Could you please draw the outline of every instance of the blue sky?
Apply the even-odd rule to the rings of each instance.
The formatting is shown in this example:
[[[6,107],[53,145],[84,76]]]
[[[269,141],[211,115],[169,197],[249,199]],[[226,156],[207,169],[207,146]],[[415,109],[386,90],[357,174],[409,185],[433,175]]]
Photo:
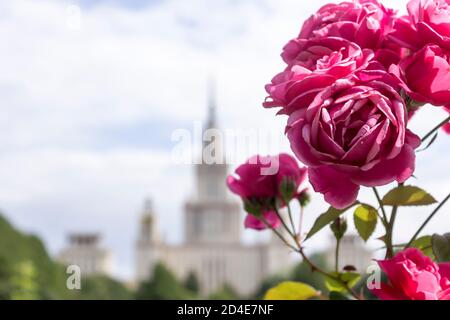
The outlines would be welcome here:
[[[114,250],[117,276],[129,279],[133,274],[133,246],[136,235],[138,218],[144,199],[149,196],[154,199],[163,232],[169,241],[176,243],[181,240],[182,212],[183,201],[192,194],[192,168],[187,165],[177,165],[171,162],[171,133],[177,128],[192,129],[194,122],[205,120],[207,81],[212,72],[216,77],[218,112],[222,128],[244,128],[267,129],[282,142],[269,151],[290,151],[282,134],[285,119],[260,106],[265,95],[264,84],[283,67],[279,54],[286,41],[297,34],[302,21],[326,1],[307,2],[284,0],[238,1],[180,0],[140,1],[50,1],[17,0],[0,2],[0,48],[3,58],[0,62],[0,95],[4,112],[0,117],[0,209],[16,224],[23,229],[40,235],[54,255],[64,244],[66,233],[72,231],[101,231],[106,245]],[[450,188],[448,167],[449,141],[442,136],[431,149],[419,156],[421,160],[417,173],[423,185],[441,199]],[[420,133],[424,133],[446,114],[428,107],[411,125]],[[401,238],[407,237],[414,226],[421,222],[424,209],[418,208],[401,216]],[[309,224],[326,207],[320,196],[316,196],[306,219]],[[444,232],[450,220],[442,214],[429,227]],[[327,233],[312,243],[313,248],[321,248],[327,245]],[[73,23],[73,5],[80,5],[79,25]],[[242,161],[252,154],[244,152],[236,156]],[[399,7],[403,1],[384,1]],[[252,232],[245,232],[248,239],[253,237]],[[372,195],[368,192],[365,196],[372,202]],[[266,153],[268,148],[262,146],[260,152]]]

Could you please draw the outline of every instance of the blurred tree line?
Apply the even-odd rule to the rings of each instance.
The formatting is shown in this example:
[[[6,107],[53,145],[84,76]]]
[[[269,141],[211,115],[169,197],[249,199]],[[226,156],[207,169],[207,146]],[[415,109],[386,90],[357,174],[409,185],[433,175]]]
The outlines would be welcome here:
[[[80,280],[82,290],[69,290],[66,286],[67,275],[65,267],[55,262],[48,254],[41,240],[36,236],[24,234],[13,227],[4,217],[0,215],[0,299],[46,299],[132,299],[134,294],[121,283],[106,276],[95,276]]]
[[[148,280],[143,282],[134,290],[129,289],[122,283],[104,275],[93,276],[81,279],[81,290],[69,290],[66,286],[68,275],[65,267],[55,262],[48,254],[41,240],[35,236],[25,234],[15,229],[5,218],[0,215],[0,299],[106,299],[110,300],[133,299],[213,299],[221,300],[238,299],[262,299],[266,290],[285,280],[301,281],[325,292],[324,280],[318,273],[313,273],[306,264],[300,263],[294,267],[292,271],[284,275],[270,277],[263,282],[255,293],[249,296],[239,296],[231,286],[225,285],[218,291],[206,297],[199,294],[200,287],[196,273],[191,273],[184,279],[178,280],[173,273],[162,264],[157,264]],[[321,255],[311,257],[317,265],[324,267],[326,262]]]

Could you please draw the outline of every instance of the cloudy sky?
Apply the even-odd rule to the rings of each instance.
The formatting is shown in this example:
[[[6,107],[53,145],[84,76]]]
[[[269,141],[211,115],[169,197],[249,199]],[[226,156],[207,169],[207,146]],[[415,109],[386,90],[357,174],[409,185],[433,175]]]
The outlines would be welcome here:
[[[133,274],[133,248],[140,211],[145,197],[152,197],[166,238],[174,244],[182,240],[182,202],[190,196],[193,176],[191,166],[174,163],[171,154],[174,143],[170,137],[176,129],[193,130],[195,124],[206,119],[207,79],[214,74],[217,87],[218,114],[222,128],[253,129],[269,134],[257,149],[244,151],[236,155],[240,161],[256,152],[289,151],[282,133],[285,119],[260,106],[265,94],[263,86],[283,66],[278,54],[286,41],[297,34],[303,20],[327,1],[260,0],[195,0],[103,1],[99,0],[51,1],[0,1],[0,48],[2,55],[0,62],[0,99],[3,111],[0,115],[0,208],[9,219],[21,229],[39,234],[54,255],[63,247],[67,231],[100,231],[104,236],[104,244],[114,250],[117,276],[129,279]],[[418,156],[417,182],[428,189],[441,200],[450,188],[448,164],[449,140],[442,135],[432,148]],[[430,207],[400,212],[399,241],[406,239],[425,217]],[[439,110],[429,107],[413,120],[412,127],[422,135],[446,115]],[[446,207],[430,225],[428,230],[449,231],[450,217]],[[326,207],[320,196],[315,196],[305,221],[308,225]],[[317,248],[326,246],[327,232],[310,244]],[[383,3],[400,7],[405,1],[390,0]],[[373,195],[365,192],[366,201],[373,201]]]

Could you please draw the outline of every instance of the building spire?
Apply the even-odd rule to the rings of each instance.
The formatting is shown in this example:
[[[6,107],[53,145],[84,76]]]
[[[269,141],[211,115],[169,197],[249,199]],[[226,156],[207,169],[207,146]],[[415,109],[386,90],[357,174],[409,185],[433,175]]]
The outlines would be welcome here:
[[[208,113],[207,128],[216,128],[217,125],[216,120],[216,110],[217,106],[216,101],[216,85],[215,78],[211,75],[208,81],[208,93],[207,91],[208,99]]]

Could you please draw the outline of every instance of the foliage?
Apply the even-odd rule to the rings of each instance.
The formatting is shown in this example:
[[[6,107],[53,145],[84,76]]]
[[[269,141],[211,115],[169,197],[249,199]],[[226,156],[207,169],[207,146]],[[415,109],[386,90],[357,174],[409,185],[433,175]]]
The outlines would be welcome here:
[[[285,281],[272,288],[268,290],[265,296],[265,300],[307,300],[311,298],[319,296],[320,293],[312,287],[306,284],[299,282],[289,281]]]
[[[403,186],[401,185],[389,191],[382,199],[384,205],[397,206],[413,206],[428,205],[436,203],[436,200],[430,194],[418,187],[412,186]]]
[[[105,276],[98,276],[82,279],[82,286],[81,290],[67,290],[66,285],[67,275],[64,267],[51,259],[46,250],[41,240],[36,236],[24,234],[14,228],[4,217],[0,215],[0,299],[126,299],[132,296],[130,292],[120,283],[112,279]]]
[[[443,235],[434,234],[431,241],[432,245],[433,252],[435,256],[437,261],[442,262],[449,262],[450,260],[450,233],[447,233]]]
[[[133,298],[133,293],[128,289],[121,283],[104,275],[94,275],[81,280],[81,290],[77,291],[78,295],[74,298],[82,300],[128,300]]]
[[[223,287],[216,292],[210,295],[207,299],[212,300],[237,300],[241,298],[239,296],[231,286],[227,284],[226,283]]]
[[[306,239],[311,238],[311,237],[322,229],[329,224],[333,222],[343,214],[348,208],[344,209],[337,209],[333,207],[329,207],[329,209],[324,213],[319,216],[314,223],[313,227],[311,229],[308,233]]]
[[[141,283],[136,293],[136,299],[143,300],[154,300],[177,299],[193,299],[196,297],[194,293],[186,289],[176,278],[172,272],[165,267],[162,263],[158,263],[154,268],[149,279]]]
[[[184,283],[185,288],[190,291],[196,294],[200,293],[199,292],[199,282],[196,274],[194,273],[196,272],[190,272],[187,277]]]
[[[355,210],[354,215],[354,223],[360,237],[365,241],[367,241],[374,231],[376,227],[377,223],[377,210],[369,205],[363,204],[358,206]]]

